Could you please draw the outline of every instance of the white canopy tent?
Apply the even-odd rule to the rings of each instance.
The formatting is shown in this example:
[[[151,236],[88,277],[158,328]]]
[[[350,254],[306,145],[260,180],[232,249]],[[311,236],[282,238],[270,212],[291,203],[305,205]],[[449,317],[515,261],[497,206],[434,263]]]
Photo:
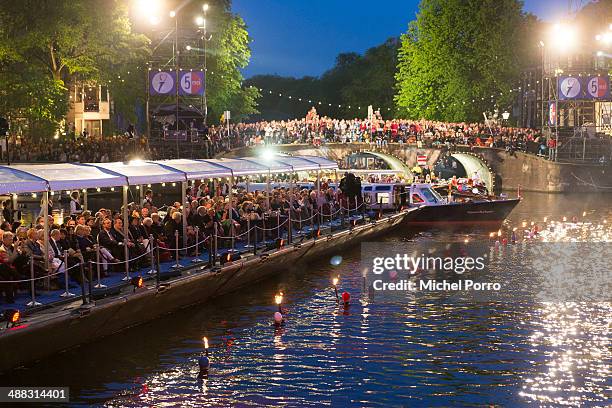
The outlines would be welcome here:
[[[46,252],[48,252],[48,240],[49,232],[48,211],[49,193],[54,190],[75,190],[123,186],[123,209],[124,219],[127,220],[127,198],[129,185],[138,185],[171,182],[181,182],[182,200],[185,204],[185,188],[187,180],[224,177],[231,178],[231,185],[235,176],[266,175],[269,190],[270,174],[304,171],[317,171],[317,180],[321,169],[338,169],[336,162],[314,156],[278,156],[265,160],[258,158],[191,160],[184,159],[153,161],[140,161],[87,164],[71,163],[0,166],[0,194],[14,194],[43,192],[43,208]],[[125,237],[127,236],[128,223],[123,224]],[[126,261],[126,277],[129,277],[129,265]],[[127,246],[124,246],[126,259],[128,259]],[[183,229],[187,228],[184,222]]]
[[[295,171],[315,171],[321,168],[319,163],[306,159],[302,157],[292,156],[278,156],[277,160],[291,166]]]
[[[323,170],[336,170],[339,168],[338,167],[337,163],[331,160],[322,157],[316,156],[308,156],[304,155],[306,156],[295,156],[298,158],[302,159],[318,164],[320,169]],[[285,158],[281,159],[282,160]]]
[[[137,185],[152,184],[168,182],[178,182],[185,181],[186,177],[185,173],[179,170],[166,167],[155,162],[141,161],[133,161],[126,164],[121,162],[87,164],[89,165],[124,176],[126,178],[129,185]]]
[[[273,159],[245,158],[197,160],[182,159],[153,161],[142,161],[82,164],[75,163],[43,164],[0,166],[0,194],[38,192],[48,190],[70,190],[160,183],[223,177],[254,175],[264,175],[297,171],[312,171],[338,168],[336,163],[324,158],[313,156],[278,156]]]
[[[62,190],[81,189],[103,187],[112,187],[125,185],[127,181],[125,177],[116,173],[96,167],[83,164],[63,163],[59,164],[48,164],[16,165],[9,167],[34,176],[46,181],[50,190]]]
[[[189,180],[193,180],[220,177],[230,177],[232,174],[231,169],[212,163],[208,160],[171,159],[173,160],[164,160],[152,162],[167,168],[184,173],[185,177]]]
[[[221,166],[230,170],[233,176],[243,176],[250,175],[267,174],[270,172],[270,168],[266,165],[253,161],[242,159],[233,158],[231,159],[227,159],[213,159],[205,160],[206,162],[215,164]]]
[[[48,188],[46,180],[17,169],[5,166],[0,166],[0,194],[13,194],[37,192],[46,191]]]

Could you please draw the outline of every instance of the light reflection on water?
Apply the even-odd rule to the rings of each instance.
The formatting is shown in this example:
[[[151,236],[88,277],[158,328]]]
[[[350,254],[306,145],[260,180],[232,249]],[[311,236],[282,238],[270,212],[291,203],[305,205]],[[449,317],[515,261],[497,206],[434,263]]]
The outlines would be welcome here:
[[[609,404],[610,381],[612,306],[610,302],[586,303],[533,303],[518,299],[512,303],[447,303],[439,296],[417,300],[410,298],[381,299],[364,290],[359,261],[359,247],[341,254],[342,262],[336,267],[328,258],[307,266],[291,266],[285,275],[204,305],[186,310],[46,360],[31,368],[18,370],[0,379],[2,385],[71,385],[71,400],[84,405],[132,406],[231,406],[235,405],[296,406],[336,405],[341,406],[433,406],[498,404],[505,406],[601,406]],[[536,220],[544,228],[543,217],[556,221],[552,230],[545,228],[536,239],[551,242],[593,241],[610,242],[609,211],[598,196],[531,195],[516,209],[503,234]],[[383,239],[390,242],[404,239],[422,242],[472,239],[486,241],[490,231],[423,231],[412,237],[400,232]],[[197,358],[201,352],[201,339],[205,334],[211,341],[212,366],[208,378],[198,382]],[[329,280],[338,273],[341,277],[339,288],[352,294],[352,304],[346,309],[337,304]],[[271,323],[275,307],[273,300],[276,292],[283,291],[286,325],[276,329]],[[509,269],[519,264],[517,250],[500,252]],[[555,262],[553,254],[542,254],[542,267]],[[579,218],[577,223],[558,223],[562,216]],[[520,280],[522,270],[514,270]]]

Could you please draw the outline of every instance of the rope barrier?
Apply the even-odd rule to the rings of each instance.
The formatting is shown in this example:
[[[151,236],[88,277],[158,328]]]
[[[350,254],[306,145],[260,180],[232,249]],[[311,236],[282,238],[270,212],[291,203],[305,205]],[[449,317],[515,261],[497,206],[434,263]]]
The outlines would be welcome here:
[[[307,218],[302,218],[296,219],[288,217],[281,223],[273,227],[266,228],[255,225],[242,233],[234,236],[229,236],[217,235],[216,238],[221,239],[235,239],[250,234],[253,230],[270,231],[278,230],[281,227],[290,222],[306,223],[317,217],[321,216],[330,218],[328,222],[322,223],[323,227],[327,223],[331,227],[332,220],[331,219],[344,210],[351,211],[356,211],[365,206],[366,204],[363,200],[360,205],[354,208],[346,208],[341,205],[337,210],[327,214],[317,211],[313,212],[311,216]],[[214,236],[210,235],[205,237],[202,241],[196,242],[195,244],[179,248],[168,248],[157,246],[153,247],[150,241],[145,248],[145,252],[137,256],[126,261],[112,262],[105,262],[89,261],[93,265],[123,265],[123,264],[136,261],[146,256],[149,256],[152,250],[179,251],[185,251],[196,247],[210,240]],[[43,279],[47,279],[60,274],[64,274],[71,270],[80,266],[80,262],[61,271],[34,278],[17,280],[0,281],[0,284],[13,283],[20,283],[36,281]],[[303,232],[304,228],[298,230],[298,232]],[[275,217],[269,216],[270,219]]]
[[[285,224],[290,220],[288,219],[286,219],[286,220],[279,224],[271,228],[265,228],[257,226],[253,227],[256,228],[263,231],[272,231],[276,230]]]
[[[7,283],[20,283],[34,281],[42,279],[46,279],[52,277],[61,273],[62,274],[65,272],[63,271],[59,272],[58,272],[51,274],[50,274],[32,279],[17,280],[5,281],[0,281],[0,284]],[[70,268],[70,269],[76,266],[80,266],[77,264]]]

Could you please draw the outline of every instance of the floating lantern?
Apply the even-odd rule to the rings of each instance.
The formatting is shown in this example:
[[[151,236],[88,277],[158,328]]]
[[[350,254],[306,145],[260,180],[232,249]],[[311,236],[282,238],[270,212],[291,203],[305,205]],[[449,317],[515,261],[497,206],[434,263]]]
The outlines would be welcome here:
[[[332,279],[332,282],[335,292],[336,299],[339,300],[338,289],[337,291],[337,286],[339,279],[340,278],[336,277]]]
[[[278,311],[281,312],[282,312],[281,307],[283,298],[283,294],[281,291],[279,294],[275,295],[275,302],[278,306]]]
[[[205,355],[198,358],[198,363],[200,370],[200,376],[207,375],[209,367],[210,367],[210,360],[208,354],[208,341],[207,337],[203,337],[204,346],[205,350]]]

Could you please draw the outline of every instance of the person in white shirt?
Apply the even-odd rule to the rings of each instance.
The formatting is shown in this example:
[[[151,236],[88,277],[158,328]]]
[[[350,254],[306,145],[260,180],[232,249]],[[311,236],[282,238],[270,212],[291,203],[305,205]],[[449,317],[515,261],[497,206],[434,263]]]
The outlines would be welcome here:
[[[78,191],[74,191],[71,193],[70,210],[70,215],[78,214],[82,213],[83,210],[81,205],[79,199],[80,196]]]

